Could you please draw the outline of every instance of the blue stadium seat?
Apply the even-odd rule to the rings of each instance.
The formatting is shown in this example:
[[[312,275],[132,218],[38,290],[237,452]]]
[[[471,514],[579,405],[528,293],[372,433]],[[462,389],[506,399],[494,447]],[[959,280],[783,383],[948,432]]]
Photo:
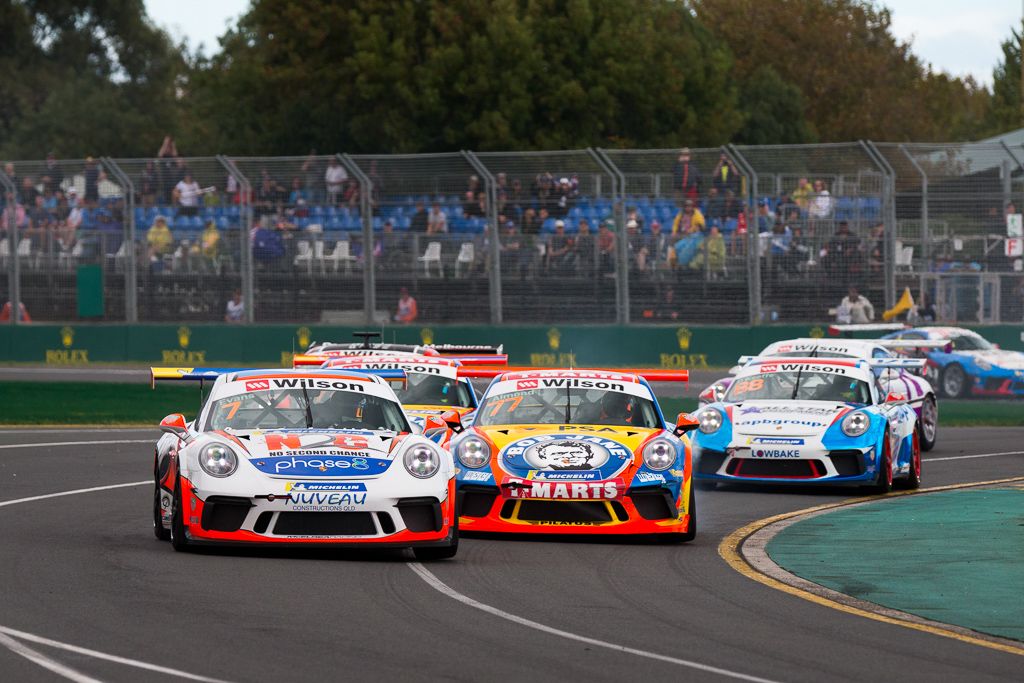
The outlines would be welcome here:
[[[230,221],[228,217],[223,215],[216,219],[217,223],[217,227],[222,230],[227,229],[231,227]]]
[[[325,215],[325,208],[321,205],[313,205],[309,207],[310,215],[319,217]]]
[[[334,231],[343,229],[343,222],[339,217],[335,216],[330,216],[325,219],[323,223],[325,230],[329,230]]]
[[[724,233],[732,233],[737,229],[738,225],[738,220],[735,218],[727,218],[724,223],[721,229]]]

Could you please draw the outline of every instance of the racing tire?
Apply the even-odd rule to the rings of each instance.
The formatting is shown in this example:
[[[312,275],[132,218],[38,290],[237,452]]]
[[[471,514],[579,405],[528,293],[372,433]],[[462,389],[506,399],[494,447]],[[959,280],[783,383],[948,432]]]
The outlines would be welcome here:
[[[922,451],[931,451],[935,446],[937,440],[938,422],[938,412],[937,403],[934,395],[929,394],[923,401],[919,424],[920,430],[920,446]]]
[[[185,530],[183,520],[184,508],[181,491],[180,476],[176,480],[174,492],[172,499],[172,510],[170,534],[171,545],[175,551],[185,552],[190,550],[190,544],[185,534]]]
[[[892,450],[890,444],[888,430],[883,436],[883,451],[879,461],[876,482],[868,487],[872,493],[878,495],[884,495],[890,493],[893,489],[892,460]]]
[[[157,539],[161,541],[167,541],[171,539],[171,533],[169,529],[164,528],[162,519],[161,508],[161,495],[159,482],[155,481],[154,491],[153,512],[153,524],[154,534]]]
[[[456,515],[452,526],[451,537],[451,541],[448,546],[436,547],[416,547],[412,548],[415,559],[419,561],[424,561],[428,562],[440,560],[451,559],[457,554],[459,542],[458,523],[458,518]]]
[[[970,389],[970,378],[961,365],[954,363],[943,369],[940,375],[939,386],[944,397],[951,398],[962,398],[968,396]]]
[[[910,463],[907,477],[899,482],[900,489],[912,490],[920,488],[922,466],[921,455],[922,447],[921,430],[920,425],[915,430],[912,441]]]

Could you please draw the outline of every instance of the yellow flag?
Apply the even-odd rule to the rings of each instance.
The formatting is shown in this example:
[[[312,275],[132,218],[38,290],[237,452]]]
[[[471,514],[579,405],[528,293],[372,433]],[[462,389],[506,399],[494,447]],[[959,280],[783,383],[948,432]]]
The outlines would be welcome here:
[[[915,303],[909,287],[906,287],[899,300],[894,307],[885,311],[882,316],[884,321],[888,321],[910,310],[914,307]]]

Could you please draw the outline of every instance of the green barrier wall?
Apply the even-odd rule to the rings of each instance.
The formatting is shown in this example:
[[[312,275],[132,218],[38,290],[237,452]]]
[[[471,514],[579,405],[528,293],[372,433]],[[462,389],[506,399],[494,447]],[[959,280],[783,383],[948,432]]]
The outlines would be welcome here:
[[[774,340],[804,336],[824,336],[826,326],[796,325],[749,327],[695,326],[449,326],[385,328],[385,341],[407,343],[504,344],[511,364],[546,366],[629,366],[675,368],[725,367],[734,364],[738,356],[756,352]],[[0,362],[27,362],[57,365],[86,365],[94,363],[141,362],[165,365],[189,366],[231,363],[243,364],[290,365],[292,352],[302,352],[312,340],[349,341],[356,327],[263,325],[247,327],[222,324],[200,325],[81,325],[30,325],[18,326],[0,325]],[[1004,349],[1024,350],[1023,325],[1002,325],[973,328]]]

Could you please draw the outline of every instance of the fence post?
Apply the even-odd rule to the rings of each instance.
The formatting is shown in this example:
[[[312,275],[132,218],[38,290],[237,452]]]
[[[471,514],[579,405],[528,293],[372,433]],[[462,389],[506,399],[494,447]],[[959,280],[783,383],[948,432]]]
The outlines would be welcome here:
[[[615,219],[618,226],[616,244],[617,257],[616,282],[616,295],[617,323],[624,325],[629,324],[631,319],[629,289],[629,250],[628,237],[625,223],[626,209],[625,177],[602,148],[588,148],[588,152],[603,170],[608,173],[612,180],[612,196]]]
[[[914,167],[921,177],[921,210],[922,232],[922,257],[924,261],[926,270],[930,269],[931,259],[931,240],[929,218],[928,191],[928,177],[926,173],[909,152],[904,144],[900,144],[899,149]]]
[[[487,194],[488,212],[487,230],[490,234],[489,246],[489,292],[491,319],[491,323],[496,325],[503,323],[503,311],[500,258],[501,254],[500,235],[500,227],[497,220],[498,208],[496,180],[484,163],[471,152],[463,149],[462,154],[465,158],[483,178]]]
[[[124,195],[125,217],[123,228],[125,242],[130,248],[125,250],[126,257],[125,276],[125,318],[127,323],[138,323],[137,292],[137,281],[136,229],[135,212],[135,193],[134,184],[111,157],[100,157],[100,163],[107,171],[116,178],[122,189]]]
[[[360,209],[363,232],[363,281],[364,293],[363,300],[365,323],[372,328],[377,324],[375,320],[376,308],[376,279],[374,245],[374,205],[373,198],[374,186],[372,181],[348,154],[336,154],[335,156],[346,170],[357,179],[360,185]]]
[[[761,282],[760,239],[755,208],[759,191],[759,181],[757,172],[733,144],[722,147],[722,151],[748,176],[747,226],[748,234],[747,254],[748,268],[748,290],[750,317],[750,325],[759,325],[762,321]]]
[[[11,307],[11,312],[9,324],[14,325],[19,324],[20,311],[20,284],[19,261],[17,250],[18,245],[16,216],[17,198],[17,189],[14,182],[0,169],[0,185],[5,195],[10,194],[13,199],[13,206],[7,212],[8,204],[5,198],[3,206],[8,216],[7,235],[9,250],[8,278],[9,282],[9,300]],[[5,303],[0,301],[0,309]]]
[[[242,221],[241,225],[240,248],[240,262],[245,322],[251,325],[255,320],[255,304],[254,269],[251,239],[253,224],[252,197],[252,186],[248,179],[228,157],[218,154],[217,159],[228,173],[238,182],[240,191],[240,200],[239,204]]]
[[[859,143],[878,168],[885,179],[883,194],[883,206],[887,209],[882,213],[885,217],[885,257],[884,264],[885,278],[884,282],[885,300],[885,308],[890,309],[895,305],[896,299],[895,255],[896,229],[895,184],[896,173],[892,167],[871,141],[860,140]]]

